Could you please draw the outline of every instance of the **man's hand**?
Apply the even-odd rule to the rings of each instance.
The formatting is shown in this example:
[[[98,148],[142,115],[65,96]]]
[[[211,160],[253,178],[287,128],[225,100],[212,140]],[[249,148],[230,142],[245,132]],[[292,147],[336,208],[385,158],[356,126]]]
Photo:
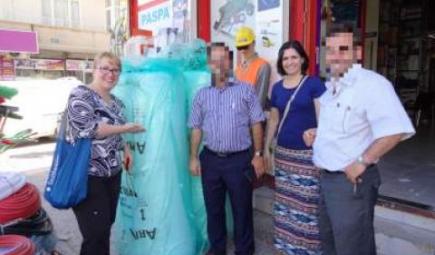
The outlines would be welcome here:
[[[257,179],[259,179],[265,172],[264,161],[263,157],[259,156],[254,156],[251,162],[251,163],[254,168],[256,175]]]
[[[353,162],[353,163],[346,167],[345,169],[345,173],[348,180],[353,184],[356,184],[362,181],[361,180],[359,177],[360,176],[363,174],[366,169],[366,168],[364,165],[357,162]]]
[[[197,176],[201,175],[201,171],[200,162],[198,159],[199,158],[193,157],[195,158],[190,158],[189,168],[191,173],[193,176]]]
[[[307,130],[303,133],[303,139],[306,145],[306,146],[311,147],[313,145],[316,135],[317,130],[316,128],[312,128]]]

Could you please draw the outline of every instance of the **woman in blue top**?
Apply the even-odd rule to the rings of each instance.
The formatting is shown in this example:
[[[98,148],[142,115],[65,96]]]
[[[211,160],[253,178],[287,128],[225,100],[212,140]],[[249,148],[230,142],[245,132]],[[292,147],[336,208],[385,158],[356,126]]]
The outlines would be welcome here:
[[[270,148],[271,143],[276,133],[277,139],[277,145],[275,151],[275,185],[274,221],[275,231],[274,244],[281,254],[301,254],[314,255],[321,254],[321,247],[318,226],[319,171],[312,163],[312,148],[305,145],[302,137],[304,130],[316,127],[319,107],[318,99],[326,89],[319,78],[305,76],[308,68],[308,56],[298,41],[288,41],[281,46],[277,62],[277,70],[284,78],[273,85],[271,99],[271,109],[266,136],[266,144],[265,148]],[[265,157],[269,170],[271,169],[271,152],[266,149]],[[285,109],[291,99],[287,115]]]

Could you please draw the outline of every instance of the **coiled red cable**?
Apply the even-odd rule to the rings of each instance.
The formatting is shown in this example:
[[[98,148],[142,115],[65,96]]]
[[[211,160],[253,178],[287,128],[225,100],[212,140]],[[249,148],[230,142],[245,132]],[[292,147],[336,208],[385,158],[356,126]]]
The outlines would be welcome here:
[[[27,183],[19,190],[13,194],[6,198],[0,201],[0,224],[5,224],[14,220],[19,219],[25,219],[30,217],[36,213],[41,207],[41,202],[38,190],[33,184]]]
[[[4,236],[0,236],[0,251],[2,255],[33,255],[35,252],[36,248],[34,244],[33,244],[31,240],[23,236],[17,235],[2,235]]]

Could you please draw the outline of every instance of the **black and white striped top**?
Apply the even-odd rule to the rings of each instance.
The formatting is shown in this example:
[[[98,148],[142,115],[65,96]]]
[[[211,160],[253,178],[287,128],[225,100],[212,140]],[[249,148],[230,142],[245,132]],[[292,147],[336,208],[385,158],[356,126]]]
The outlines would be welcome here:
[[[71,93],[68,102],[68,107],[67,112],[68,116],[67,135],[73,138],[92,138],[91,156],[89,174],[95,176],[106,177],[114,175],[121,170],[121,151],[123,148],[123,142],[120,135],[114,135],[102,138],[96,138],[96,131],[99,123],[103,122],[108,124],[117,125],[125,124],[125,119],[122,113],[123,104],[119,99],[112,95],[112,101],[108,105],[95,91],[83,85],[74,89]]]

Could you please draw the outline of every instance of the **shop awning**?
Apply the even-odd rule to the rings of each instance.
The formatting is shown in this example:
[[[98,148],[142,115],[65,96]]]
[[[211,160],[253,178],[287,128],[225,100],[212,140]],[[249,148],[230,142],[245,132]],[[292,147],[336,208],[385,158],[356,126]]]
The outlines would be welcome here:
[[[32,31],[20,31],[12,30],[0,29],[0,52],[8,52],[31,53],[35,53],[35,54],[39,53],[39,50],[37,38],[37,33]]]

